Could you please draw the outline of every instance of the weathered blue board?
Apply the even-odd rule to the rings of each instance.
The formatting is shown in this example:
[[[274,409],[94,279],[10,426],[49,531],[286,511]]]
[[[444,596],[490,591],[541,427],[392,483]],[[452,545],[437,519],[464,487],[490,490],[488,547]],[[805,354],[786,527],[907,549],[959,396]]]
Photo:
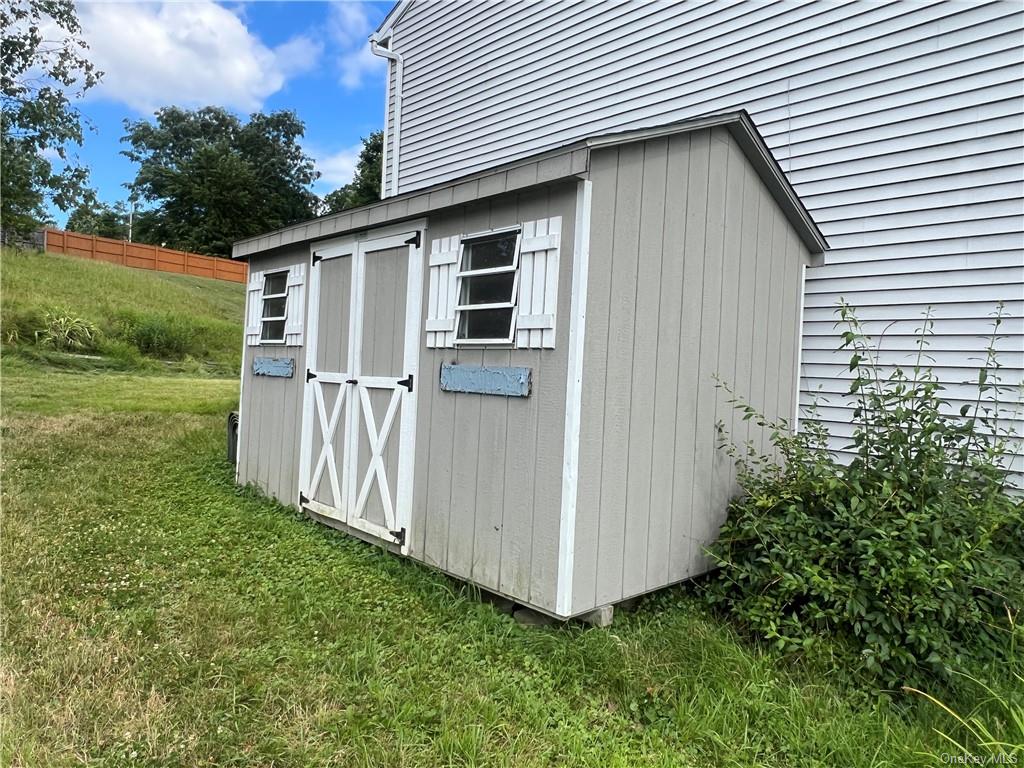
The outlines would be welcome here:
[[[255,357],[253,360],[253,375],[289,378],[293,378],[295,364],[293,358],[281,358]]]
[[[452,364],[442,364],[440,374],[441,389],[445,391],[497,395],[512,397],[526,397],[530,395],[532,379],[532,369],[525,367],[494,367]]]

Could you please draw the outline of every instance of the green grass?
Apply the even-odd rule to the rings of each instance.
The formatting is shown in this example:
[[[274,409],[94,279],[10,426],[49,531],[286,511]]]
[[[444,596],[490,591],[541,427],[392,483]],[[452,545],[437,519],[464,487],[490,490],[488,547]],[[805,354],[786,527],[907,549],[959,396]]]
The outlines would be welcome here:
[[[286,508],[234,486],[224,455],[223,414],[238,395],[233,380],[101,373],[60,375],[24,362],[5,363],[3,386],[3,615],[2,682],[5,704],[0,763],[15,766],[243,766],[553,766],[932,766],[945,747],[933,728],[950,726],[940,709],[918,699],[888,703],[850,691],[819,663],[790,663],[744,640],[704,608],[688,587],[670,590],[617,617],[610,631],[571,626],[527,630],[448,578],[306,520]]]
[[[4,249],[0,289],[3,298],[2,331],[4,343],[32,352],[36,334],[45,324],[45,313],[60,309],[94,324],[103,334],[97,353],[119,357],[127,368],[140,368],[139,354],[152,359],[200,359],[214,369],[236,371],[240,362],[245,288],[238,283],[122,267],[68,256]]]

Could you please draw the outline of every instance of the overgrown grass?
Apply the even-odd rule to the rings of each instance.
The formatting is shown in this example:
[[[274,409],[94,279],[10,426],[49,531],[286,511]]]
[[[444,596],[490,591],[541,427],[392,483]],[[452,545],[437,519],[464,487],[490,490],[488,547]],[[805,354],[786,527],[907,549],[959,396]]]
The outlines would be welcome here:
[[[668,591],[617,617],[613,629],[522,628],[446,577],[315,524],[251,492],[235,489],[224,455],[223,412],[236,394],[233,382],[101,373],[57,376],[22,362],[4,376],[3,684],[5,707],[1,762],[13,766],[351,765],[386,766],[496,765],[681,766],[936,766],[931,754],[947,749],[933,728],[950,728],[945,713],[924,701],[880,702],[855,693],[830,678],[825,664],[787,662],[770,650],[750,645],[700,605],[688,588]]]
[[[124,368],[145,368],[147,360],[203,360],[208,366],[225,371],[237,371],[240,362],[244,296],[244,286],[230,282],[128,268],[66,256],[4,249],[0,289],[2,296],[2,340],[6,346],[30,351],[59,317],[67,316],[89,322],[101,331],[93,348],[88,350],[119,361]]]

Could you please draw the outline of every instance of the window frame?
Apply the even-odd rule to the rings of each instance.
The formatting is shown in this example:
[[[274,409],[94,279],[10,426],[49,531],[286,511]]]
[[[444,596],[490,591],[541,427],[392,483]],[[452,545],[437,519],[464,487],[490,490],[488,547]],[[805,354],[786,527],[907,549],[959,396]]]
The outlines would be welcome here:
[[[290,274],[290,269],[267,271],[263,273],[263,282],[260,305],[259,345],[286,345],[287,332],[288,298],[288,282]],[[263,312],[266,300],[278,298],[285,298],[283,316],[264,317]],[[284,293],[265,294],[268,278],[284,274]],[[264,322],[278,322],[282,322],[281,338],[277,339],[265,339],[263,335]]]
[[[520,257],[522,241],[522,229],[520,225],[473,233],[460,238],[458,259],[456,266],[454,346],[511,346],[516,336],[518,312],[518,298]],[[467,246],[471,246],[474,240],[478,240],[514,234],[516,238],[512,262],[510,266],[463,270],[463,265]],[[461,304],[463,280],[471,277],[513,273],[513,283],[509,301],[483,304]],[[492,338],[460,338],[462,313],[490,309],[512,309],[508,336]]]

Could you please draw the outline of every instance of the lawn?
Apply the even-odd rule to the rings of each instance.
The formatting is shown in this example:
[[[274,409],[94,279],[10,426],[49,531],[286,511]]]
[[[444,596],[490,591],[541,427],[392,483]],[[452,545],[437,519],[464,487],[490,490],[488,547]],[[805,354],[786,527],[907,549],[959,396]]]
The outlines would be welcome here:
[[[14,345],[24,354],[35,356],[49,352],[35,343],[37,334],[47,326],[47,315],[63,314],[92,323],[100,332],[93,346],[78,352],[100,354],[120,360],[124,369],[137,369],[143,361],[157,368],[169,361],[191,361],[194,367],[236,373],[240,362],[245,286],[225,281],[130,268],[68,256],[3,249],[0,286],[3,296],[2,319],[4,345]]]
[[[62,372],[6,361],[3,382],[3,685],[5,705],[1,762],[14,766],[178,766],[211,765],[310,766],[570,765],[611,766],[896,766],[940,764],[922,753],[944,751],[932,727],[949,727],[937,709],[916,701],[898,706],[854,693],[813,663],[792,666],[741,637],[699,604],[692,587],[670,590],[617,617],[610,631],[570,625],[527,629],[442,575],[315,524],[251,491],[236,489],[224,453],[224,413],[238,397],[234,379]]]

